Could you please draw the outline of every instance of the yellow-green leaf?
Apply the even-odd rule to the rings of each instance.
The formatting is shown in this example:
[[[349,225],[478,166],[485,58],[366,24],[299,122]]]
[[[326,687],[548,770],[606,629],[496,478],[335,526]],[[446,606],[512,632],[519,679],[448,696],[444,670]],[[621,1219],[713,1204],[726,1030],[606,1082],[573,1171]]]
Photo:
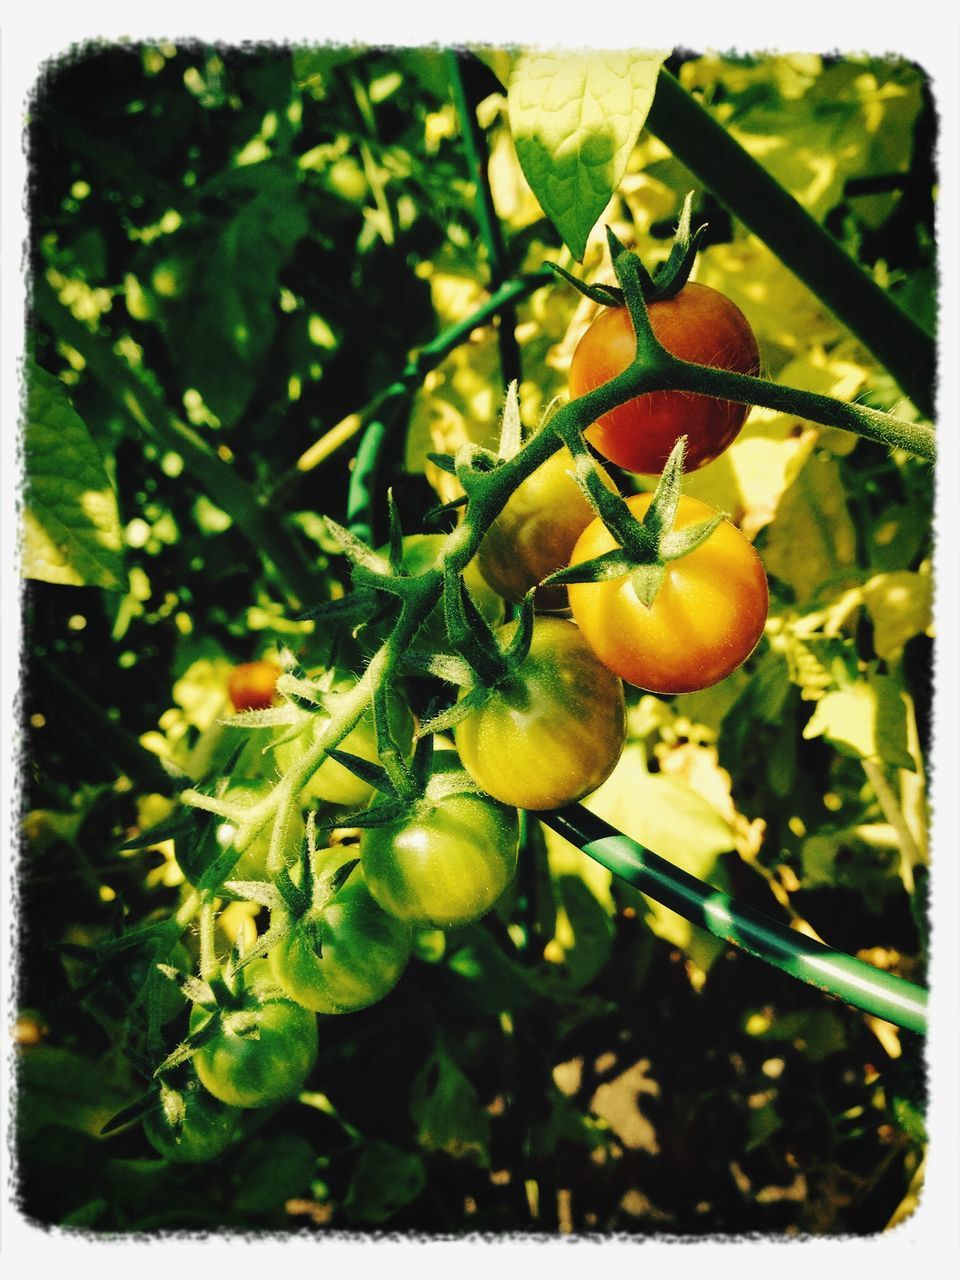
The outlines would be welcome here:
[[[906,696],[898,683],[891,677],[873,675],[845,687],[825,694],[817,703],[813,714],[802,732],[805,739],[824,736],[844,753],[897,766],[914,772],[916,767],[908,748]]]
[[[582,54],[530,52],[521,56],[513,66],[509,91],[509,119],[521,166],[544,211],[553,222],[575,257],[582,261],[588,237],[625,172],[631,151],[653,102],[657,76],[666,51],[593,51]]]
[[[921,633],[929,633],[933,625],[932,604],[932,583],[928,563],[918,572],[904,571],[880,574],[870,579],[863,588],[863,598],[874,625],[874,646],[878,656],[887,661],[898,658],[908,640]]]
[[[834,459],[820,455],[814,455],[809,458],[780,502],[776,520],[770,527],[763,557],[768,570],[793,588],[798,603],[805,603],[827,582],[842,582],[846,570],[854,569],[856,562],[855,532],[847,507],[846,496],[838,465]]]
[[[85,423],[75,411],[61,382],[34,363],[28,370],[27,416],[24,435],[25,493],[22,576],[54,583],[79,586],[90,585],[112,590],[123,588],[122,541],[116,496],[105,471],[103,462]]]

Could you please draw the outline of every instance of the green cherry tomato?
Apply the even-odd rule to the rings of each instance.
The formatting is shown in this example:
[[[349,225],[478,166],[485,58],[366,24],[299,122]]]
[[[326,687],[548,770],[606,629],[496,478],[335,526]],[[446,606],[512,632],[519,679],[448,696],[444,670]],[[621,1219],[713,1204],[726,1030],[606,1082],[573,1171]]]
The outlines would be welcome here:
[[[396,985],[411,953],[411,926],[383,910],[368,890],[362,867],[356,866],[332,899],[322,909],[311,908],[270,952],[272,970],[286,993],[298,1003],[318,1013],[337,1014],[362,1009],[380,1000]],[[356,855],[349,847],[322,854],[317,860],[316,873],[320,876],[331,874]],[[284,923],[285,912],[277,910],[271,920],[272,926]]]
[[[576,464],[570,452],[564,445],[519,485],[485,534],[475,561],[486,582],[504,598],[519,604],[529,590],[551,573],[566,566],[576,540],[594,517],[594,513],[572,476]],[[548,610],[564,609],[568,603],[565,586],[539,587],[535,597],[538,608]],[[602,480],[611,491],[617,491],[614,483],[603,469],[598,467]]]
[[[272,819],[255,833],[251,841],[241,855],[227,879],[236,880],[262,880],[267,878],[267,865],[272,833]],[[234,778],[221,798],[230,803],[253,807],[271,793],[273,784],[265,779]],[[303,820],[298,813],[285,834],[283,854],[285,863],[295,859],[299,852],[304,832]],[[223,850],[232,847],[237,828],[231,821],[222,821],[217,830],[217,842]]]
[[[734,525],[725,519],[697,549],[667,565],[665,575],[651,607],[640,603],[629,575],[602,582],[571,585],[570,599],[575,619],[593,650],[605,665],[630,683],[647,690],[668,695],[704,689],[726,677],[750,655],[762,635],[768,611],[768,588],[763,563],[753,546]],[[573,551],[572,564],[591,559],[615,548],[614,538],[598,519],[585,530]],[[674,526],[678,531],[715,517],[715,510],[697,499],[681,496]],[[652,494],[637,494],[627,499],[631,512],[640,521],[651,504]]]
[[[490,700],[469,714],[456,728],[456,744],[465,768],[485,792],[508,805],[535,810],[553,808],[577,801],[596,789],[610,775],[622,752],[627,730],[622,682],[599,661],[573,622],[541,616],[535,620],[530,650],[515,676],[496,690]],[[512,622],[501,628],[497,636],[503,645],[511,638],[518,623]]]
[[[368,803],[375,789],[333,758],[325,758],[317,770],[310,776],[301,792],[301,802],[307,806],[323,802],[344,807],[358,808]],[[327,729],[330,717],[320,714],[305,715],[305,729],[297,738],[276,744],[272,753],[278,770],[286,773]],[[413,755],[414,720],[405,699],[392,689],[388,698],[388,720],[393,736],[408,759]],[[357,725],[339,745],[339,749],[374,763],[378,761],[377,745],[372,710],[368,708]],[[348,690],[356,684],[356,676],[338,671],[333,684],[333,692]]]
[[[200,1163],[217,1157],[236,1139],[241,1112],[237,1108],[225,1105],[194,1080],[180,1091],[161,1084],[160,1106],[145,1117],[143,1126],[146,1137],[157,1153],[169,1160],[180,1163]]]
[[[281,990],[266,960],[255,960],[242,971],[243,987],[236,1010],[223,1011],[221,1031],[198,1049],[192,1060],[201,1083],[214,1096],[230,1106],[254,1108],[282,1102],[296,1095],[302,1088],[316,1060],[319,1046],[316,1015],[291,999]],[[189,1025],[191,1034],[203,1027],[212,1015],[200,1006],[194,1006]]]
[[[452,751],[435,755],[433,776],[425,797],[414,804],[402,819],[362,831],[360,849],[365,879],[371,893],[385,911],[412,924],[446,929],[464,924],[483,916],[496,902],[515,875],[520,823],[516,811],[470,789],[443,795],[443,788],[461,767]]]

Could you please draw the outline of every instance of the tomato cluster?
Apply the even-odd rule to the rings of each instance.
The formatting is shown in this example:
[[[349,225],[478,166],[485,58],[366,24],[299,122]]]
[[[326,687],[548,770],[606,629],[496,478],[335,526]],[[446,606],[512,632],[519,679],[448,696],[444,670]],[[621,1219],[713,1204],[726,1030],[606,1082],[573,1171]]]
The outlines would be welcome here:
[[[494,909],[516,874],[520,810],[548,810],[577,802],[601,785],[620,759],[627,732],[623,681],[666,696],[706,687],[728,676],[757,645],[767,616],[767,584],[760,557],[735,526],[692,497],[666,503],[671,523],[657,532],[656,588],[651,597],[630,567],[652,563],[634,559],[612,576],[590,570],[568,586],[543,584],[554,573],[614,553],[618,545],[575,479],[576,461],[565,445],[517,487],[485,533],[464,577],[478,643],[487,646],[488,662],[473,661],[475,678],[448,713],[457,751],[415,752],[417,715],[392,679],[377,728],[370,708],[339,743],[340,760],[321,749],[337,708],[359,679],[348,666],[310,672],[315,698],[281,698],[276,691],[279,669],[267,661],[243,664],[230,676],[229,695],[235,710],[269,714],[261,739],[244,752],[220,798],[237,817],[218,822],[218,849],[233,850],[239,826],[246,834],[227,882],[271,904],[267,956],[227,969],[206,1000],[196,995],[189,1022],[194,1049],[189,1083],[178,1090],[166,1086],[144,1126],[151,1144],[174,1161],[206,1160],[234,1140],[242,1110],[280,1103],[304,1088],[318,1054],[318,1016],[358,1011],[386,996],[403,976],[417,929],[455,929]],[[606,459],[636,472],[659,472],[680,435],[688,436],[687,464],[699,468],[726,449],[745,420],[744,405],[665,391],[639,397],[600,417],[584,434]],[[756,343],[741,313],[713,290],[687,284],[675,297],[649,305],[651,326],[665,348],[684,359],[755,374],[759,363]],[[574,397],[611,379],[633,359],[635,338],[627,310],[613,307],[596,318],[577,348],[569,377]],[[374,558],[400,578],[429,573],[442,564],[443,535],[415,535]],[[274,843],[272,819],[253,832],[243,810],[259,811],[277,781],[297,769],[296,815]],[[311,810],[361,827],[360,841],[320,848],[313,832],[305,842],[304,813]],[[419,621],[416,649],[449,654],[449,599]],[[395,595],[354,631],[362,660],[388,636]],[[661,525],[657,495],[627,496],[629,516]],[[533,592],[537,613],[503,623],[504,602],[521,603]],[[614,480],[597,466],[601,483],[616,495]],[[685,532],[705,528],[697,544]]]

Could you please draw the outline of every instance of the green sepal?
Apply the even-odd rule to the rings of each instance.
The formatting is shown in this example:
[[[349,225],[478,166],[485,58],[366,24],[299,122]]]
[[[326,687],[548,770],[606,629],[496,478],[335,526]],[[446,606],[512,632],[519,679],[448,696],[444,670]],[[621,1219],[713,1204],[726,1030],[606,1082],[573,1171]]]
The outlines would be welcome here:
[[[456,475],[456,464],[453,455],[444,453],[428,452],[426,455],[427,459],[434,463],[438,468],[451,475]]]
[[[631,583],[638,600],[648,609],[652,606],[661,585],[665,571],[662,564],[648,564],[637,566],[633,571],[631,577]]]
[[[368,620],[372,609],[380,602],[378,592],[368,588],[356,588],[339,599],[325,601],[299,613],[296,619],[301,621],[312,620],[328,626],[341,626]]]
[[[99,1132],[100,1136],[106,1136],[130,1125],[141,1121],[160,1107],[160,1095],[154,1086],[139,1097],[139,1098],[116,1113],[103,1125]]]
[[[201,815],[201,811],[186,807],[182,807],[166,818],[119,845],[119,850],[135,850],[185,835],[193,829],[195,831],[213,816],[205,813]],[[60,944],[63,948],[70,944]]]
[[[516,629],[504,653],[504,657],[508,673],[515,673],[528,655],[533,635],[535,588],[531,588],[526,594],[521,604]]]
[[[498,449],[499,458],[503,461],[508,461],[515,457],[522,447],[523,430],[521,421],[517,380],[512,380],[508,386],[503,409]]]
[[[390,782],[393,793],[403,798],[412,798],[414,787],[404,755],[393,734],[389,718],[389,686],[385,683],[380,683],[374,691],[372,702],[372,713],[379,760]]]
[[[444,577],[443,606],[448,637],[452,648],[467,661],[482,683],[493,685],[503,679],[507,672],[503,657],[488,623],[474,603],[461,575],[448,570]]]
[[[677,440],[670,454],[659,479],[649,506],[641,524],[658,546],[666,535],[673,530],[680,499],[687,438],[681,435]]]
[[[430,528],[440,523],[445,516],[455,512],[467,504],[469,498],[464,494],[448,502],[430,508],[421,519],[424,527]]]
[[[317,823],[317,830],[332,830],[338,828],[355,828],[364,829],[380,826],[399,819],[409,812],[409,803],[394,797],[376,803],[365,809],[341,815],[336,818]]]
[[[250,881],[226,880],[221,888],[238,900],[250,901],[271,909],[280,903],[279,895],[271,882],[263,881]]]
[[[601,305],[615,307],[624,306],[623,292],[615,286],[600,284],[591,285],[578,279],[553,262],[548,262],[544,264],[579,291],[584,296]]]
[[[386,572],[390,567],[388,559],[376,552],[352,532],[328,516],[324,516],[325,525],[330,536],[350,562],[356,566],[362,566],[373,572]]]
[[[457,655],[441,652],[431,652],[426,650],[410,649],[400,657],[399,668],[404,674],[429,675],[462,687],[470,686],[474,680],[473,672],[466,660]]]
[[[679,531],[672,531],[664,535],[660,547],[660,557],[666,563],[679,559],[689,554],[706,541],[723,521],[725,517],[718,512],[715,516]]]
[[[443,711],[421,723],[417,731],[417,738],[442,732],[454,727],[475,710],[484,705],[493,694],[493,689],[482,684],[478,684],[461,699]]]
[[[331,747],[325,752],[329,757],[335,760],[364,782],[385,794],[392,795],[396,794],[394,785],[383,766],[338,748]]]
[[[608,581],[625,575],[635,568],[637,562],[621,547],[617,547],[599,556],[555,572],[543,580],[542,586],[549,586]]]
[[[647,303],[674,297],[686,284],[695,261],[699,245],[708,224],[702,223],[691,234],[691,223],[693,191],[689,191],[685,197],[673,244],[668,259],[656,269],[653,280],[653,293],[645,296]]]
[[[178,1045],[160,1064],[154,1071],[155,1077],[178,1066],[192,1058],[198,1050],[222,1034],[223,1012],[220,1008],[214,1010],[209,1020]]]
[[[399,515],[393,495],[393,490],[391,486],[387,492],[387,498],[389,529],[389,561],[394,573],[402,572],[403,548],[403,533]]]

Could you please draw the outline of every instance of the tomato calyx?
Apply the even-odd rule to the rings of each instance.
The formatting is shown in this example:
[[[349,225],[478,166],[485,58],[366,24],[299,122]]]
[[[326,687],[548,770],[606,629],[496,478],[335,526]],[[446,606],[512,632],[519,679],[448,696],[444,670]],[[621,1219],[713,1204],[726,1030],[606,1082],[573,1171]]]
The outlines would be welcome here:
[[[638,255],[626,249],[608,227],[607,234],[613,264],[620,284],[616,286],[602,283],[590,284],[575,277],[555,263],[546,263],[551,269],[584,296],[603,306],[612,307],[630,306],[630,288],[622,278],[622,272],[628,265],[635,278],[644,303],[649,304],[675,297],[687,283],[707,224],[702,222],[694,229],[692,225],[692,207],[693,191],[685,197],[669,256],[650,273]],[[617,259],[621,257],[621,266],[617,267]]]
[[[598,515],[620,546],[612,550],[559,571],[544,580],[547,585],[562,585],[603,582],[630,574],[634,590],[640,602],[648,609],[652,606],[664,577],[667,564],[687,556],[708,539],[724,518],[720,513],[691,527],[679,531],[674,529],[680,499],[686,437],[680,437],[673,449],[642,521],[636,519],[622,499],[608,494],[604,497],[593,493],[588,495],[598,510]]]

